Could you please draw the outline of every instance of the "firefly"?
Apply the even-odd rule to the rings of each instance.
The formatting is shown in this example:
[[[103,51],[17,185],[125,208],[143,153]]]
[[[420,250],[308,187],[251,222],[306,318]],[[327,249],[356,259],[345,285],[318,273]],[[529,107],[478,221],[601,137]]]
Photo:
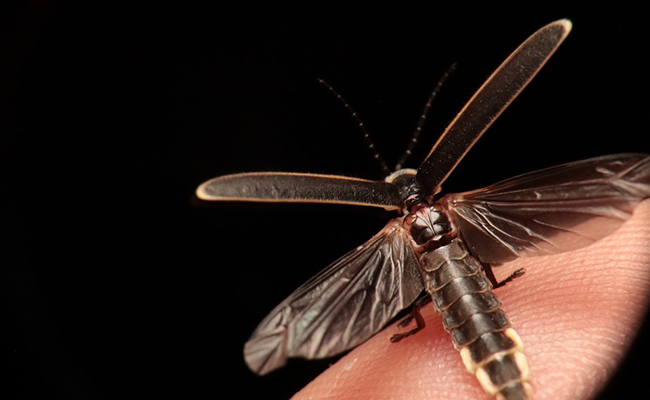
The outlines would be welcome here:
[[[448,126],[418,169],[398,168],[381,182],[331,175],[272,172],[241,173],[214,178],[198,186],[197,196],[204,200],[229,201],[335,203],[384,208],[400,213],[371,239],[334,262],[301,286],[279,305],[260,323],[244,347],[245,361],[253,372],[263,375],[283,366],[291,356],[311,359],[326,358],[354,348],[378,332],[402,310],[415,305],[411,316],[399,324],[405,326],[415,318],[416,326],[412,330],[394,335],[391,341],[398,341],[422,329],[425,323],[418,310],[422,294],[427,294],[456,347],[467,370],[475,375],[486,393],[501,400],[531,399],[530,374],[521,339],[514,329],[493,290],[524,274],[520,269],[499,283],[491,268],[516,258],[562,253],[586,246],[610,234],[631,216],[636,205],[650,195],[650,155],[631,153],[602,156],[552,167],[514,177],[475,191],[439,195],[440,187],[475,143],[542,68],[570,32],[572,25],[569,20],[560,20],[542,27],[521,44],[481,86]],[[599,222],[595,232],[593,222]]]

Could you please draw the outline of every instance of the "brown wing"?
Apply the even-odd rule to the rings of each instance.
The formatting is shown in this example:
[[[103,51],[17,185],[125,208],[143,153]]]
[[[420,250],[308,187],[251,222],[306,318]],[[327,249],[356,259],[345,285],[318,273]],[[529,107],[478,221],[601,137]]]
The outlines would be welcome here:
[[[378,207],[393,210],[399,210],[402,205],[402,199],[397,186],[383,181],[373,181],[341,176],[299,173],[273,172],[260,172],[227,175],[218,177],[205,182],[198,187],[196,193],[200,199],[214,201],[242,201],[265,202],[308,202],[356,205]]]
[[[521,44],[497,69],[476,92],[446,129],[419,168],[416,178],[427,198],[437,193],[438,189],[470,149],[500,115],[528,84],[535,76],[557,49],[570,32],[572,25],[569,20],[559,20],[542,27]]]
[[[447,207],[463,239],[473,254],[483,262],[496,263],[508,261],[518,257],[526,257],[570,251],[590,244],[614,231],[631,215],[636,204],[650,196],[650,156],[643,154],[620,154],[594,158],[553,167],[515,177],[476,191],[447,195],[439,202]]]
[[[336,261],[299,288],[271,312],[260,324],[245,345],[244,352],[246,362],[253,371],[261,375],[265,374],[284,365],[288,357],[300,357],[312,359],[329,357],[354,347],[366,340],[377,332],[401,310],[409,306],[417,297],[423,288],[417,259],[399,218],[391,221],[374,237]]]

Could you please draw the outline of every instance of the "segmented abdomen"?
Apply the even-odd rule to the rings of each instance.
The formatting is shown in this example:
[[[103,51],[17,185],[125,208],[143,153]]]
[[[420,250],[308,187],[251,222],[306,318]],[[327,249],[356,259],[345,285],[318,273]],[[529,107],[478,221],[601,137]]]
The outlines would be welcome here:
[[[523,353],[523,344],[511,325],[509,319],[501,308],[501,303],[491,290],[492,285],[486,276],[479,261],[473,258],[459,239],[454,239],[451,243],[423,254],[421,260],[421,266],[426,290],[432,296],[434,308],[441,314],[444,327],[451,335],[455,346],[460,352],[467,370],[475,375],[486,392],[499,400],[532,399],[532,390],[527,382],[530,378],[527,362]]]

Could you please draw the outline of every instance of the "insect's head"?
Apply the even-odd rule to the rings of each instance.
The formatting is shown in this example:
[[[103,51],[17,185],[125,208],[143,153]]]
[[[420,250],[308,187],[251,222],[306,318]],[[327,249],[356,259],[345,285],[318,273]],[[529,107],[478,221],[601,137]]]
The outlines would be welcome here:
[[[399,186],[401,182],[408,181],[415,181],[415,175],[417,174],[417,170],[409,168],[404,168],[396,171],[386,176],[384,180],[388,183],[393,183]]]
[[[421,195],[421,189],[416,180],[417,170],[408,168],[400,169],[392,173],[385,178],[385,182],[390,183],[398,187],[403,206],[404,212],[410,212],[411,208],[421,203],[425,202],[425,200]]]

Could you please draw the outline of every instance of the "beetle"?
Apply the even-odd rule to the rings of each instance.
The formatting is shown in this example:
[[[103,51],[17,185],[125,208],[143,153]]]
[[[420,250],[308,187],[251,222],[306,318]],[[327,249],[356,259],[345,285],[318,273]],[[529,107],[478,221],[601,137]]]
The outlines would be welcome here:
[[[523,344],[492,290],[522,275],[524,271],[517,271],[499,283],[495,278],[491,267],[516,258],[561,253],[589,245],[616,230],[632,213],[637,203],[650,196],[650,155],[631,153],[602,156],[552,167],[514,177],[478,190],[439,197],[440,187],[474,144],[534,77],[568,35],[572,26],[569,20],[559,20],[542,27],[521,44],[497,69],[476,92],[448,126],[418,169],[397,169],[380,182],[332,175],[277,172],[242,173],[218,177],[201,184],[195,192],[200,199],[214,201],[313,202],[380,207],[401,213],[371,239],[334,262],[300,287],[274,309],[259,325],[245,345],[244,356],[249,369],[261,375],[282,367],[291,356],[312,359],[329,357],[357,346],[379,331],[402,310],[416,303],[412,315],[400,324],[404,326],[414,318],[418,325],[410,331],[392,336],[395,342],[422,329],[424,325],[418,309],[422,292],[427,293],[469,372],[474,373],[485,392],[500,399],[532,399],[528,364],[523,352]],[[596,222],[599,226],[595,234],[591,228]]]

